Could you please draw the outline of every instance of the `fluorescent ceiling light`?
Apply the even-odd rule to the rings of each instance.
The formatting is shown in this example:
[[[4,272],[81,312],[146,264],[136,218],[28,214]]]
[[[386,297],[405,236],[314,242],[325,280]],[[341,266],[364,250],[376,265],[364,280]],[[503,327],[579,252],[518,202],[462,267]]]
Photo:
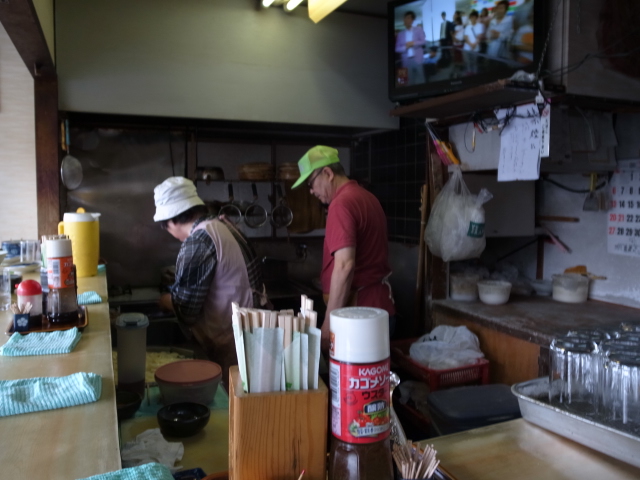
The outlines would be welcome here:
[[[267,8],[275,1],[273,0],[262,0],[262,3],[263,7]]]
[[[308,3],[309,16],[311,20],[317,23],[330,13],[343,4],[347,0],[309,0]]]
[[[302,0],[289,0],[284,6],[285,11],[290,12],[296,8],[301,2],[302,4]]]

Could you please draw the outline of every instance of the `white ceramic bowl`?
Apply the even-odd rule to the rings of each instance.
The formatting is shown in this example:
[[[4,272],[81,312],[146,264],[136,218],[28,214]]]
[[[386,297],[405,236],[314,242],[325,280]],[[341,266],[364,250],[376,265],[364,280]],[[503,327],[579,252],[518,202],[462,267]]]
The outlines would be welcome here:
[[[557,301],[568,303],[580,303],[584,302],[588,299],[589,287],[589,278],[579,274],[559,274],[552,276],[553,288],[552,298]]]
[[[500,305],[506,303],[509,299],[512,285],[510,282],[498,280],[483,280],[478,283],[478,291],[480,299],[483,303],[491,305]]]

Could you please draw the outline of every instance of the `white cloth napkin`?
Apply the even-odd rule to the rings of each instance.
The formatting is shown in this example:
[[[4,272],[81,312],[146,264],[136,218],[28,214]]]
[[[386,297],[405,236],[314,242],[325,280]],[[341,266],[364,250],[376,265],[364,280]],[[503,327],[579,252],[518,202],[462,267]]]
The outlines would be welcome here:
[[[147,430],[138,435],[134,441],[128,442],[123,446],[121,453],[122,464],[123,468],[132,467],[145,464],[152,462],[163,464],[169,468],[174,472],[182,468],[178,466],[173,465],[182,459],[184,452],[184,445],[180,442],[167,442],[162,435],[159,428]]]

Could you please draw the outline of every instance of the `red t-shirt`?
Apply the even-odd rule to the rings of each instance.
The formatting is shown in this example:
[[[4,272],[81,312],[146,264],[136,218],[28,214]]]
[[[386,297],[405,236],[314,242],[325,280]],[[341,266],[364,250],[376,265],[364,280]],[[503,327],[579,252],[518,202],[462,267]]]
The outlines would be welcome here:
[[[355,267],[351,289],[358,291],[357,300],[358,306],[366,306],[386,309],[391,316],[396,312],[390,294],[390,287],[382,281],[391,273],[388,261],[388,246],[386,216],[379,202],[375,196],[351,180],[339,188],[329,206],[323,252],[323,263],[321,277],[323,292],[328,294],[330,290],[331,277],[334,265],[334,253],[342,248],[355,247],[356,252]]]

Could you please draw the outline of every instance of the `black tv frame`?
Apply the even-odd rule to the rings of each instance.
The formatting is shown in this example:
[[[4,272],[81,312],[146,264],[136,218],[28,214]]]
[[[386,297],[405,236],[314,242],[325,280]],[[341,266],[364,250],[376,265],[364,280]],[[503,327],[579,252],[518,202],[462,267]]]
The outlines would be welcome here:
[[[485,73],[453,79],[449,79],[417,85],[405,86],[395,86],[396,77],[395,64],[396,59],[395,44],[395,8],[421,0],[393,0],[388,3],[387,19],[388,79],[389,100],[398,104],[405,104],[431,97],[438,96],[490,83],[498,80],[510,78],[516,71],[521,70],[530,73],[537,71],[548,32],[548,0],[534,0],[534,58],[532,64],[515,67],[507,67],[503,69],[497,69]]]

